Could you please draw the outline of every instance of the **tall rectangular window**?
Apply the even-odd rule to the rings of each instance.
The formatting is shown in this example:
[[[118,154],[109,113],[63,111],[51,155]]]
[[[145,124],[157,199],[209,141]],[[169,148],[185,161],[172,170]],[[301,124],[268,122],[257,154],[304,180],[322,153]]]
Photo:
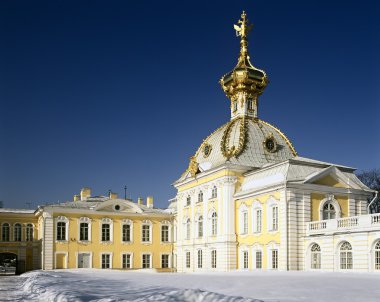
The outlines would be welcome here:
[[[142,242],[150,242],[150,225],[143,225],[142,228]]]
[[[198,238],[202,238],[203,236],[203,218],[201,215],[198,219]]]
[[[217,264],[217,252],[216,250],[212,250],[211,253],[211,268],[216,268]]]
[[[33,241],[33,225],[31,224],[27,224],[26,229],[26,241]]]
[[[272,230],[278,230],[278,207],[276,206],[272,208]]]
[[[106,223],[103,223],[102,226],[102,241],[110,241],[110,224]]]
[[[256,269],[262,269],[262,252],[260,251],[256,251]]]
[[[122,227],[122,238],[123,242],[130,242],[131,240],[131,225],[129,224],[124,224]]]
[[[202,253],[203,254],[202,250],[198,250],[197,252],[198,268],[202,268],[203,264],[203,257]]]
[[[272,250],[272,269],[278,269],[278,250]]]
[[[109,269],[110,267],[110,254],[102,254],[102,269]]]
[[[247,234],[248,232],[248,212],[244,211],[246,212],[241,213],[243,214],[243,234]]]
[[[257,210],[256,211],[256,226],[255,231],[259,233],[261,232],[262,228],[262,211],[263,210],[259,209]]]
[[[169,226],[167,225],[162,225],[161,228],[161,241],[164,242],[169,242]]]
[[[57,237],[56,237],[58,241],[65,241],[66,239],[66,223],[64,222],[57,222]]]
[[[150,268],[151,266],[151,255],[149,254],[143,254],[142,257],[142,268]]]
[[[80,241],[88,241],[89,235],[88,237],[89,231],[88,223],[80,223]]]
[[[22,228],[21,224],[18,223],[14,225],[14,241],[20,241],[22,240],[21,235],[22,237]]]
[[[248,255],[248,251],[244,251],[243,254],[243,267],[244,269],[248,269],[249,258]]]
[[[132,267],[131,264],[131,254],[123,254],[122,257],[122,268],[127,269],[131,268]]]
[[[10,225],[8,223],[4,223],[2,226],[2,241],[10,241]]]
[[[186,252],[186,268],[190,268],[190,252],[188,252],[190,251]]]
[[[169,268],[169,256],[168,254],[165,254],[161,255],[161,268]]]

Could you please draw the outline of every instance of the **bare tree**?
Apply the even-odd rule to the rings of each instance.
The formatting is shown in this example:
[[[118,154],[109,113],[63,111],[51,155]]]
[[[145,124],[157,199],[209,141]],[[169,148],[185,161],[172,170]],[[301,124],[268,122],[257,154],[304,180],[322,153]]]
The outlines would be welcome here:
[[[367,186],[371,189],[378,191],[380,191],[380,169],[372,169],[367,171],[363,171],[357,174],[357,177]],[[378,196],[376,201],[374,201],[370,208],[370,212],[373,213],[380,213],[380,196]]]

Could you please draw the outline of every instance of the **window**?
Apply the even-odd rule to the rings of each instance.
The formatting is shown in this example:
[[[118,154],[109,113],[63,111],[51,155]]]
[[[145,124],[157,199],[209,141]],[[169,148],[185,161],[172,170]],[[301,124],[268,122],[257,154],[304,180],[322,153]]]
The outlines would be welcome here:
[[[323,220],[334,219],[336,218],[336,211],[334,206],[331,202],[327,202],[323,207]]]
[[[199,216],[198,221],[198,238],[202,238],[203,236],[203,216]]]
[[[248,110],[253,110],[253,101],[250,97],[250,99],[248,99]]]
[[[198,202],[203,202],[203,193],[201,190],[198,194]]]
[[[66,222],[60,221],[58,221],[57,224],[57,237],[56,237],[58,241],[63,241],[67,240],[66,237]]]
[[[88,241],[89,237],[88,234],[89,236],[89,227],[88,223],[84,222],[80,223],[80,241]]]
[[[132,255],[130,254],[123,254],[122,257],[122,268],[124,269],[128,269],[132,268]]]
[[[2,241],[10,241],[10,225],[8,223],[4,223],[2,226]]]
[[[211,253],[211,268],[216,268],[217,258],[217,252],[216,250],[212,250]]]
[[[211,198],[217,198],[217,188],[215,185],[212,190],[212,194]]]
[[[215,236],[216,234],[217,236],[217,216],[216,212],[213,212],[211,219],[211,235]]]
[[[161,255],[161,268],[169,268],[169,256],[168,254],[165,254]]]
[[[102,228],[102,241],[109,241],[111,240],[110,233],[110,224],[108,223],[102,223],[101,230]]]
[[[169,225],[162,225],[161,228],[161,241],[164,242],[169,242]]]
[[[101,256],[102,262],[102,269],[107,269],[111,268],[110,264],[111,258],[110,254],[102,254],[102,258]]]
[[[313,244],[311,247],[311,268],[314,269],[320,269],[321,267],[321,250],[319,245],[317,244]]]
[[[248,269],[248,262],[249,264],[248,260],[249,262],[248,255],[248,251],[243,251],[243,267],[244,269]]]
[[[14,241],[21,241],[21,239],[22,229],[21,224],[17,223],[14,226]]]
[[[146,224],[143,224],[142,227],[142,242],[148,242],[152,241],[150,239],[150,225]]]
[[[278,208],[279,207],[275,206],[273,207],[272,208],[272,230],[274,231],[278,230]]]
[[[131,225],[129,224],[123,224],[122,227],[122,241],[125,242],[131,242]]]
[[[258,209],[254,212],[256,213],[255,218],[256,218],[255,223],[255,232],[260,233],[262,229],[262,210],[260,209]]]
[[[149,254],[143,254],[142,257],[142,268],[151,268],[151,255]]]
[[[352,247],[349,242],[345,242],[341,245],[340,250],[340,269],[352,269],[353,267]]]
[[[237,104],[238,106],[237,101],[234,101],[233,104],[233,111],[236,111],[237,109]]]
[[[272,255],[272,269],[278,269],[278,250],[273,250],[271,251]]]
[[[262,269],[262,251],[256,251],[256,269]]]
[[[203,262],[203,257],[202,253],[203,254],[202,250],[198,250],[197,252],[198,268],[202,268]]]
[[[186,268],[190,268],[190,253],[188,250],[186,253]]]
[[[191,227],[190,223],[190,219],[188,218],[186,221],[186,230],[185,239],[189,240],[190,238]]]
[[[375,270],[380,270],[380,241],[378,241],[375,246],[375,262],[374,260],[375,266]]]
[[[27,224],[26,229],[26,241],[33,241],[33,224]]]
[[[242,230],[242,234],[247,234],[248,232],[248,213],[249,212],[245,211],[243,212],[242,213],[243,224],[242,228],[243,226]]]
[[[190,195],[188,195],[186,201],[186,206],[190,206],[191,204],[191,199]]]

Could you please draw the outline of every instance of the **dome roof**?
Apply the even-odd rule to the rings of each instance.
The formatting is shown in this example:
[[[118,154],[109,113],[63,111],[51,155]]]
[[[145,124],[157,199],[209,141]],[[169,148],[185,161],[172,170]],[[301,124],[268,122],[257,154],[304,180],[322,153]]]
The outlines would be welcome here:
[[[297,154],[293,146],[289,140],[279,129],[268,123],[257,118],[253,119],[243,118],[236,118],[223,125],[206,138],[198,149],[192,161],[196,163],[200,171],[205,171],[221,165],[227,162],[233,164],[254,167],[261,167],[269,163],[275,163],[295,157]]]

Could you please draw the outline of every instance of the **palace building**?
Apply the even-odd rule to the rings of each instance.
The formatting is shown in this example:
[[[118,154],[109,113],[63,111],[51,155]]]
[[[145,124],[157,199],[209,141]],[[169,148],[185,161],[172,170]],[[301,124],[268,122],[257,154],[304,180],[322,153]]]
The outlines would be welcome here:
[[[268,77],[264,71],[253,66],[248,53],[248,35],[252,27],[243,11],[240,21],[234,27],[240,39],[240,52],[236,66],[221,78],[220,84],[230,102],[231,119],[207,136],[191,158],[187,169],[174,185],[178,193],[170,202],[167,210],[153,208],[153,199],[148,196],[146,204],[119,198],[113,193],[106,197],[91,197],[90,189],[85,188],[70,202],[53,205],[41,206],[36,211],[23,211],[0,209],[1,238],[0,255],[16,255],[20,271],[32,269],[82,268],[113,268],[122,269],[153,268],[165,271],[175,270],[181,272],[248,270],[314,270],[335,271],[344,270],[367,271],[380,271],[380,214],[369,214],[368,202],[375,192],[364,185],[354,174],[354,168],[320,161],[299,156],[290,140],[280,129],[261,119],[258,110],[259,98],[268,83]]]

